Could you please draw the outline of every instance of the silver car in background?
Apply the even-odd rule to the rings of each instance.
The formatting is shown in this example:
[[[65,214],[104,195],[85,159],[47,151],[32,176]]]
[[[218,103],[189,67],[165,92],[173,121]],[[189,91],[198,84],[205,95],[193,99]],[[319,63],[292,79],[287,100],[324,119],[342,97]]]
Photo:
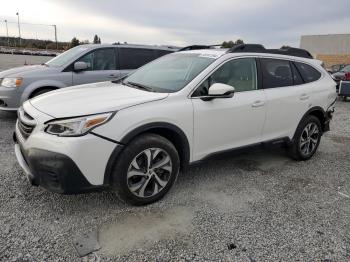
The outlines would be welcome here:
[[[176,51],[176,49],[167,47],[156,46],[118,44],[112,45],[98,44],[88,44],[75,47],[65,52],[42,65],[25,66],[11,69],[0,72],[0,110],[13,111],[18,109],[24,101],[34,97],[53,90],[70,86],[118,79],[128,74],[133,70],[138,68],[151,61],[166,54]]]

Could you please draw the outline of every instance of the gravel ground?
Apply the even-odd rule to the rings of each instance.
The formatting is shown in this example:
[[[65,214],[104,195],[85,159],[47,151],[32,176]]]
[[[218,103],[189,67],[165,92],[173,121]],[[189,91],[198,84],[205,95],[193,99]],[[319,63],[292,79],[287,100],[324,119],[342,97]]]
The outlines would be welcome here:
[[[350,261],[350,102],[339,102],[330,132],[323,137],[319,150],[313,158],[306,162],[296,162],[290,159],[282,148],[256,148],[237,154],[227,155],[218,160],[212,160],[181,174],[174,188],[162,201],[146,207],[134,207],[121,204],[111,192],[69,196],[59,195],[29,185],[16,161],[13,149],[12,135],[16,114],[0,112],[0,261],[167,261],[171,260],[182,261],[190,260],[203,261]],[[78,235],[92,231],[97,233],[101,249],[83,258],[79,257],[73,245],[73,239]]]

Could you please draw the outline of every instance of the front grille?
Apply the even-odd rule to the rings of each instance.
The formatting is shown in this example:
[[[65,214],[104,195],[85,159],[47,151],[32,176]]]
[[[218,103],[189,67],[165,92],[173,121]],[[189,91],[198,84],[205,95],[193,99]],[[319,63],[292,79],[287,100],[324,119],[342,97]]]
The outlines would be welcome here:
[[[34,129],[36,125],[36,123],[33,117],[32,117],[27,113],[24,111],[22,107],[18,110],[18,129],[24,139],[26,139],[30,136]]]

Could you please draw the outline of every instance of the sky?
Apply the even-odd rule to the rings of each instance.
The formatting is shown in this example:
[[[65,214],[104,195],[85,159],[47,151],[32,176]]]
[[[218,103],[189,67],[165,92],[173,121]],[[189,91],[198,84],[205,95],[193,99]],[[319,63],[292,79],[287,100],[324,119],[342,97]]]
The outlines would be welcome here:
[[[95,34],[99,35],[103,43],[125,42],[139,44],[175,45],[180,46],[195,44],[218,44],[224,41],[242,39],[247,43],[260,43],[270,48],[276,48],[286,45],[298,47],[301,35],[318,34],[335,34],[350,33],[350,0],[306,0],[302,1],[280,0],[243,0],[125,0],[0,0],[4,2],[0,9],[0,36],[6,36],[6,28],[4,20],[8,20],[9,36],[18,36],[17,18],[16,11],[20,16],[22,38],[54,39],[54,31],[52,25],[57,25],[58,41],[70,41],[74,36],[81,40],[87,40],[91,42]],[[43,25],[28,25],[30,24],[45,24]]]

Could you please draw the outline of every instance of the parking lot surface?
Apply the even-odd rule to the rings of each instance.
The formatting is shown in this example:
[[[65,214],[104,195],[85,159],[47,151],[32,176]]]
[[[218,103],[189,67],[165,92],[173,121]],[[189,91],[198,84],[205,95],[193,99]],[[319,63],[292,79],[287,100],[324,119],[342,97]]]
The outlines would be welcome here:
[[[28,65],[39,64],[44,63],[51,59],[52,59],[52,57],[42,56],[19,55],[4,54],[0,54],[0,71],[1,71],[15,67],[22,66],[26,64]]]
[[[323,136],[318,152],[310,161],[297,162],[290,159],[283,148],[258,147],[238,153],[228,154],[219,159],[210,160],[181,174],[172,191],[160,202],[144,207],[133,207],[120,203],[112,192],[68,196],[55,194],[36,187],[30,186],[16,161],[13,148],[12,136],[16,114],[0,112],[0,261],[82,261],[74,247],[73,239],[83,233],[96,232],[101,249],[82,259],[93,261],[167,261],[216,261],[350,261],[350,102],[338,101],[330,132]]]

